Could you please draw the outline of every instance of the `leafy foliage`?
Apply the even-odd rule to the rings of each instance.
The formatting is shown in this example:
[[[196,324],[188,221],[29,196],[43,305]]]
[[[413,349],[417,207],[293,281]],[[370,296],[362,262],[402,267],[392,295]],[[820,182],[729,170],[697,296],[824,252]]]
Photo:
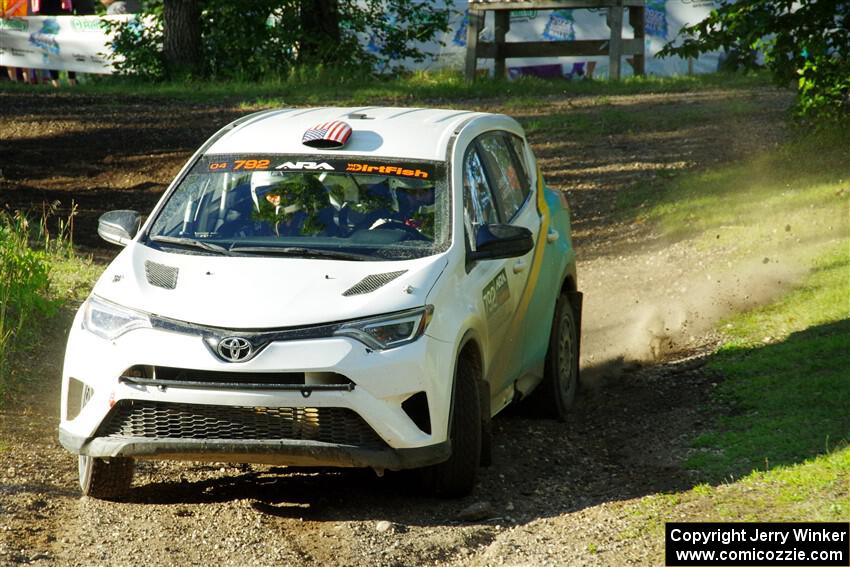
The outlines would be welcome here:
[[[162,0],[150,0],[147,4],[147,16],[143,18],[138,15],[127,22],[111,22],[107,20],[102,20],[102,25],[113,35],[110,44],[117,57],[113,57],[113,65],[119,75],[130,75],[149,80],[159,80],[165,77],[165,63],[162,55],[163,35]]]
[[[418,44],[429,41],[439,33],[447,31],[451,12],[446,2],[425,2],[417,0],[368,0],[362,1],[342,0],[339,4],[344,41],[354,49],[347,56],[340,54],[326,64],[343,60],[347,64],[357,64],[361,62],[376,65],[383,69],[391,69],[393,64],[408,59],[418,62],[425,60],[428,55]],[[354,39],[367,39],[367,45],[365,49]]]
[[[724,49],[745,69],[759,67],[760,55],[778,83],[785,84],[796,81],[798,85],[797,111],[801,116],[835,118],[850,114],[850,2],[835,0],[739,0],[714,9],[705,20],[682,29],[680,35],[683,41],[679,46],[669,42],[659,55],[693,57],[705,52]]]
[[[7,366],[9,360],[22,345],[32,318],[40,314],[51,314],[56,306],[47,296],[50,284],[49,273],[49,263],[50,257],[47,252],[33,249],[29,240],[31,228],[26,217],[19,213],[12,215],[0,211],[0,395],[9,381]]]
[[[255,80],[285,72],[293,62],[293,51],[288,23],[280,18],[279,0],[256,0],[250,3],[215,0],[207,0],[202,17],[202,34],[205,74],[212,77],[242,80]]]
[[[203,64],[203,75],[210,78],[233,80],[257,80],[288,75],[301,66],[356,69],[360,72],[388,71],[403,60],[421,61],[431,55],[422,50],[422,43],[447,30],[451,11],[445,2],[427,2],[420,0],[338,0],[335,4],[340,26],[333,33],[339,37],[311,37],[315,30],[306,29],[301,14],[305,7],[300,0],[255,0],[247,4],[226,0],[204,0],[201,25]],[[157,80],[169,78],[163,55],[163,0],[151,0],[145,4],[145,12],[127,23],[108,24],[115,34],[111,45],[116,55],[114,62],[119,74]]]

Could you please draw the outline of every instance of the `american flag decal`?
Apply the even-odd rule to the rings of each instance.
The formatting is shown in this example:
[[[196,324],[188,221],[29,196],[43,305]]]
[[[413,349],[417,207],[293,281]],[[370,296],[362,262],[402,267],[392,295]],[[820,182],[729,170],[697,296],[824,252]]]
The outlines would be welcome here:
[[[316,148],[338,148],[343,146],[348,140],[352,132],[352,128],[346,123],[342,121],[332,121],[319,124],[307,130],[302,137],[302,144]]]

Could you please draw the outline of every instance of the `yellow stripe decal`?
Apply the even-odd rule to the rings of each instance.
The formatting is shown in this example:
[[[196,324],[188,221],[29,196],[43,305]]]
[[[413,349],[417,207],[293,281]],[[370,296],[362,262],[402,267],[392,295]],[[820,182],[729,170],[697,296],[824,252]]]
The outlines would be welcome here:
[[[512,323],[512,330],[515,323],[522,320],[524,317],[537,283],[542,266],[550,219],[550,214],[548,205],[545,200],[543,178],[538,166],[537,173],[537,204],[541,217],[541,222],[534,254],[530,273],[513,322]]]
[[[523,321],[538,280],[542,265],[550,219],[549,207],[545,200],[542,176],[538,166],[537,175],[537,206],[541,216],[541,222],[530,271],[528,279],[513,318],[508,329],[505,339],[512,343],[519,331],[519,327]],[[506,357],[514,354],[509,348],[499,348],[493,362],[493,367],[498,368],[503,366]]]

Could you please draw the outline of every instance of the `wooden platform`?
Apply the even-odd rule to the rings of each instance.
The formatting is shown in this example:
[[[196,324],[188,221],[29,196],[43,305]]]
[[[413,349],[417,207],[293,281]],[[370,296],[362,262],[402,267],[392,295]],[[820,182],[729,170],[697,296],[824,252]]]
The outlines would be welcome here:
[[[505,77],[505,58],[555,57],[562,56],[609,56],[609,78],[619,80],[621,73],[621,60],[623,56],[632,56],[631,62],[635,75],[643,75],[645,71],[645,0],[494,0],[468,0],[469,15],[465,72],[467,80],[475,80],[478,58],[491,58],[495,60],[495,77]],[[505,37],[510,27],[510,12],[521,10],[595,9],[606,8],[608,12],[607,22],[611,32],[609,39],[562,41],[506,42]],[[495,18],[494,42],[479,42],[478,37],[484,26],[486,11],[493,11]],[[635,39],[622,39],[622,28],[624,12],[628,8],[629,23],[634,30]]]

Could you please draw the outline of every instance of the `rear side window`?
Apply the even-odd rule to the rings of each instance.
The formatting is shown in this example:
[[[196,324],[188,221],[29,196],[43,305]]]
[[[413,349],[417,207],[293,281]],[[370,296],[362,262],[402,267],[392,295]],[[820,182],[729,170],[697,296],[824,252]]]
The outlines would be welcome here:
[[[523,181],[524,181],[524,189],[526,196],[530,191],[530,186],[531,170],[527,160],[526,149],[525,143],[523,139],[513,134],[506,134],[510,144],[512,147],[518,160],[520,166],[524,173]]]
[[[492,192],[477,152],[473,146],[466,154],[464,166],[464,202],[465,214],[473,225],[478,226],[485,224],[495,224],[499,222],[492,196]]]
[[[480,136],[477,141],[483,163],[487,171],[502,219],[507,222],[511,219],[524,202],[529,192],[528,177],[520,165],[514,151],[509,145],[508,133],[494,132]]]

